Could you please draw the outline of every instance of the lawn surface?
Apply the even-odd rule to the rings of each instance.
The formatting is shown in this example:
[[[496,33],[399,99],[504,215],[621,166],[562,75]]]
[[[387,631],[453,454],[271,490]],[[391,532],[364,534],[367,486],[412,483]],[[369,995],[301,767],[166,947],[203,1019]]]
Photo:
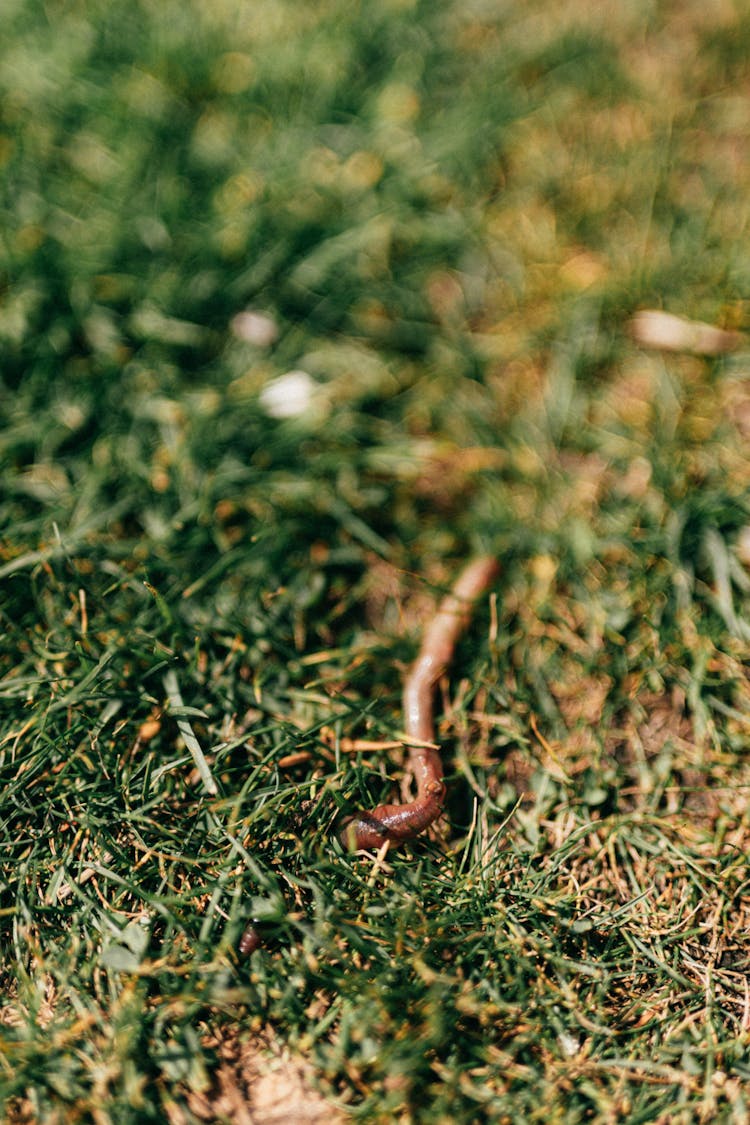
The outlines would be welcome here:
[[[0,17],[0,872],[0,1101],[10,1122],[256,1121],[250,1057],[268,1039],[307,1062],[307,1079],[356,1120],[389,1123],[750,1121],[750,759],[750,347],[719,358],[641,349],[627,327],[637,309],[660,308],[732,330],[750,327],[750,10],[725,0],[607,5],[590,2],[194,0],[4,0]],[[495,553],[503,566],[438,690],[437,716],[450,790],[439,830],[381,861],[346,854],[335,837],[342,816],[395,797],[402,775],[400,685],[435,601],[473,553]],[[242,963],[236,943],[253,917],[265,944]]]

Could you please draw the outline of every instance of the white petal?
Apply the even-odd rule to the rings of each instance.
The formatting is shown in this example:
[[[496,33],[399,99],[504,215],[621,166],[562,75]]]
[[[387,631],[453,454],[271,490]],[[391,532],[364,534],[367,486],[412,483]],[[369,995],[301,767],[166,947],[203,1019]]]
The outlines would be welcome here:
[[[242,341],[253,344],[259,347],[270,347],[278,337],[278,327],[275,320],[268,314],[249,309],[239,312],[232,320],[230,326],[233,334]]]
[[[317,384],[308,373],[302,370],[292,370],[274,379],[263,388],[260,394],[260,402],[265,410],[270,416],[281,419],[297,417],[308,412],[311,407]]]

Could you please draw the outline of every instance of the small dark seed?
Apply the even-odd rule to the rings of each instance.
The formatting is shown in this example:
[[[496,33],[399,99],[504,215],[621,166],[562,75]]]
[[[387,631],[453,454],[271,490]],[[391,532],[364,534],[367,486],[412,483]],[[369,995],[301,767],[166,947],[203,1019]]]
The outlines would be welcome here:
[[[244,956],[248,956],[260,947],[262,943],[261,937],[253,925],[249,925],[245,930],[240,940],[238,948],[240,955]]]

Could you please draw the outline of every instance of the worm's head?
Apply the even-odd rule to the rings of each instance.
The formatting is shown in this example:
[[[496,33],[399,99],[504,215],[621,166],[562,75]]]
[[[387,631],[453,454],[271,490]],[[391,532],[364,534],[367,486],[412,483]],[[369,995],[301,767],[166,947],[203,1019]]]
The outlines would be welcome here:
[[[340,841],[345,850],[352,852],[362,850],[378,850],[389,837],[387,830],[376,818],[365,813],[361,813],[345,821],[339,834]]]

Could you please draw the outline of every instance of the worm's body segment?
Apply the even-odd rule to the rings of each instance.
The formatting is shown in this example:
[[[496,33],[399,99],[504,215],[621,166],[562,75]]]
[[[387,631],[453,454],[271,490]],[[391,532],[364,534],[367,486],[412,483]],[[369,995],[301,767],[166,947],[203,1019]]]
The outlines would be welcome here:
[[[500,568],[494,558],[479,557],[468,564],[459,576],[451,591],[442,601],[425,631],[420,651],[405,680],[403,694],[404,724],[409,744],[409,768],[415,778],[416,796],[412,802],[381,805],[368,812],[362,811],[349,820],[341,833],[342,844],[350,850],[378,850],[387,840],[394,846],[413,838],[434,822],[441,813],[445,797],[442,761],[434,744],[433,693],[436,684],[451,662],[457,641],[469,622],[474,603],[491,585]],[[240,955],[247,956],[261,946],[262,940],[254,925],[250,923],[241,937],[238,949]]]
[[[371,811],[358,813],[346,824],[341,835],[342,843],[350,849],[377,849],[387,840],[396,845],[417,835],[435,821],[441,812],[445,796],[442,762],[437,749],[424,743],[434,743],[433,694],[435,685],[450,663],[459,637],[468,624],[474,603],[488,589],[498,572],[498,562],[492,557],[480,557],[467,564],[450,593],[444,598],[425,631],[420,651],[404,682],[403,700],[405,732],[411,743],[409,751],[409,767],[415,778],[417,793],[415,800],[403,804],[381,805]]]
[[[409,803],[377,806],[372,812],[360,812],[345,827],[342,833],[342,841],[345,846],[355,849],[376,850],[388,839],[393,845],[413,838],[436,820],[442,810],[445,787],[440,783],[439,792],[419,797]]]

